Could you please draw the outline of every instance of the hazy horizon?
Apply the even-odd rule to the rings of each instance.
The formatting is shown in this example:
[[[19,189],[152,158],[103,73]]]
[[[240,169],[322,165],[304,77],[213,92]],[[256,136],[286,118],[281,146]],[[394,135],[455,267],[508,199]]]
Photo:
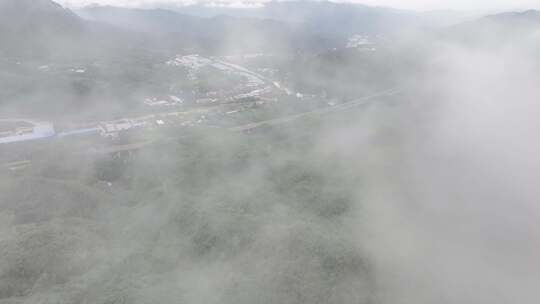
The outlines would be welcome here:
[[[489,12],[492,11],[507,11],[512,10],[517,11],[531,9],[540,9],[540,3],[536,0],[501,0],[493,1],[485,0],[477,1],[455,0],[394,0],[347,0],[343,1],[328,1],[331,2],[361,4],[371,6],[378,6],[419,11],[442,10],[475,11]],[[172,5],[185,6],[201,4],[212,7],[250,8],[262,6],[270,0],[221,0],[217,1],[209,0],[109,0],[58,0],[60,4],[70,7],[78,7],[96,4],[99,5],[107,5],[131,7],[167,7]],[[309,0],[305,2],[310,2],[315,0]]]

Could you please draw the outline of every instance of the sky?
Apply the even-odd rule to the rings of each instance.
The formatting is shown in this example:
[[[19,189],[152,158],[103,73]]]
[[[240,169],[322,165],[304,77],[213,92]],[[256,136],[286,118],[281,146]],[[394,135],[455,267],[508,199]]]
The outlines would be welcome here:
[[[466,10],[508,10],[531,9],[540,9],[540,0],[359,0],[361,1],[352,0],[349,2],[356,2],[370,5],[387,6],[404,9],[423,10],[445,9]],[[159,3],[166,4],[192,4],[198,1],[204,1],[207,3],[216,3],[212,0],[58,0],[61,4],[69,6],[82,6],[92,4],[101,4],[138,7],[139,6],[159,6]],[[268,0],[218,0],[222,3],[230,3],[233,7],[247,6],[246,3],[260,3]]]

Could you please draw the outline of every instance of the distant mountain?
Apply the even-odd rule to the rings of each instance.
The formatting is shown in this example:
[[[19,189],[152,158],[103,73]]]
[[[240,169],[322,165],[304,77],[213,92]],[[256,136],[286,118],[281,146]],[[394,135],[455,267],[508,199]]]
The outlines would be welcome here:
[[[201,4],[177,7],[169,6],[169,9],[185,14],[203,17],[213,17],[221,15],[277,20],[298,27],[308,28],[312,30],[327,33],[350,35],[355,34],[385,34],[418,27],[437,27],[460,23],[480,14],[474,12],[452,11],[436,11],[419,12],[375,6],[370,6],[353,3],[344,3],[325,1],[271,1],[259,7],[240,8],[230,7],[208,6]]]
[[[444,11],[418,12],[348,3],[321,1],[271,1],[260,7],[251,8],[211,7],[201,4],[177,7],[171,5],[164,9],[131,9],[122,7],[102,6],[93,5],[76,11],[78,15],[86,19],[128,30],[156,34],[169,34],[168,39],[172,41],[182,41],[199,49],[215,52],[278,50],[289,52],[298,50],[317,52],[345,47],[349,38],[359,35],[374,38],[385,38],[389,41],[406,31],[431,29],[460,23],[476,14],[456,11]]]
[[[529,10],[521,12],[510,12],[493,15],[488,16],[484,17],[481,21],[488,22],[493,22],[507,25],[520,26],[532,26],[530,25],[536,26],[540,25],[540,11],[534,10]]]
[[[12,30],[45,31],[74,30],[81,26],[81,21],[78,16],[68,9],[64,8],[57,3],[50,0],[2,0],[0,3],[0,26],[5,27],[9,26]]]
[[[471,11],[449,10],[432,10],[419,13],[420,18],[422,19],[422,25],[431,28],[436,28],[447,27],[459,24],[465,22],[477,19],[486,15],[485,12],[479,11]]]
[[[96,21],[105,23],[129,30],[144,32],[193,32],[202,27],[204,22],[202,18],[186,15],[163,9],[136,9],[108,6],[90,6],[77,11],[77,14],[84,19]]]
[[[109,24],[86,20],[80,17],[72,11],[51,0],[0,0],[0,54],[10,57],[23,57],[35,59],[48,60],[56,58],[62,61],[71,60],[78,60],[89,57],[108,57],[123,50],[143,49],[157,51],[185,46],[184,39],[171,39],[157,35],[146,35]]]
[[[396,32],[420,25],[423,18],[415,12],[381,7],[374,7],[356,4],[319,1],[277,1],[266,3],[263,7],[246,9],[210,7],[198,5],[179,7],[172,10],[155,9],[151,10],[118,8],[103,6],[93,6],[85,8],[77,12],[81,16],[94,20],[105,21],[112,24],[143,30],[193,31],[205,27],[212,26],[212,20],[226,16],[235,19],[251,19],[249,26],[254,26],[257,21],[266,20],[264,26],[272,25],[267,21],[272,20],[277,27],[278,23],[286,24],[289,30],[329,37],[335,36],[346,37],[356,34],[368,34],[372,35]]]
[[[368,6],[364,5],[347,3],[340,3],[325,1],[272,1],[259,8],[251,8],[247,9],[206,7],[202,5],[185,6],[175,9],[182,13],[210,17],[220,15],[226,15],[240,17],[246,17],[277,20],[288,24],[297,29],[301,29],[322,34],[346,35],[361,34],[378,34],[396,31],[411,26],[418,24],[419,20],[414,12],[389,8]]]
[[[447,38],[458,40],[470,44],[486,44],[490,46],[497,45],[502,45],[517,41],[522,41],[526,39],[535,39],[540,41],[540,11],[532,10],[521,12],[510,12],[486,16],[472,21],[466,22],[450,27],[445,30],[443,35]]]
[[[128,30],[162,35],[167,34],[169,39],[182,40],[213,53],[217,52],[254,51],[271,50],[272,52],[279,51],[290,51],[303,48],[314,49],[326,49],[344,44],[346,40],[346,35],[321,35],[317,32],[310,29],[296,28],[287,23],[276,20],[221,15],[212,17],[202,17],[180,13],[175,11],[160,9],[134,9],[106,6],[93,6],[76,11],[84,19],[111,25]]]
[[[382,34],[390,32],[394,32],[405,27],[416,25],[418,21],[417,18],[413,12],[379,7],[372,7],[358,4],[327,2],[323,1],[319,2],[315,1],[300,1],[296,2],[272,2],[264,7],[264,13],[266,18],[279,19],[295,24],[300,27],[307,28],[317,32],[334,34],[341,33],[346,33],[347,35],[358,34]]]
[[[75,14],[71,11],[50,0],[1,0],[0,5],[0,50],[7,53],[23,54],[24,53],[40,53],[47,52],[50,46],[58,45],[74,38],[81,34],[84,29],[84,22]]]

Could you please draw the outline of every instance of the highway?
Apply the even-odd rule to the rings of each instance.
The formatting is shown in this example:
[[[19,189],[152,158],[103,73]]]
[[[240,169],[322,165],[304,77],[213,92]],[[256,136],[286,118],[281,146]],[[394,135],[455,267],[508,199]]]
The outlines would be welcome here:
[[[355,107],[362,106],[379,102],[381,97],[394,96],[401,93],[406,89],[402,88],[392,88],[394,89],[387,90],[340,104],[317,109],[310,111],[278,118],[269,120],[242,125],[227,128],[228,131],[235,132],[246,132],[255,130],[259,128],[277,126],[293,122],[297,120],[309,117],[323,115],[347,110]],[[146,141],[142,142],[120,145],[113,145],[106,147],[93,149],[90,153],[95,154],[114,154],[139,150],[154,143],[154,141]],[[2,167],[14,171],[18,171],[26,168],[31,165],[31,161],[27,160],[20,161],[7,163],[1,166]],[[180,113],[173,113],[172,115],[177,115]]]
[[[27,160],[23,160],[25,161],[18,161],[6,163],[1,166],[4,170],[5,169],[12,171],[18,171],[26,168],[31,165],[31,161]]]
[[[229,128],[230,131],[237,132],[243,132],[252,130],[263,127],[279,125],[289,123],[294,121],[300,119],[316,115],[321,115],[329,113],[342,111],[359,106],[366,105],[375,102],[375,99],[386,96],[393,96],[400,93],[405,89],[399,88],[395,88],[381,92],[340,104],[317,109],[310,111],[274,119],[238,126]]]
[[[370,104],[378,100],[375,99],[386,96],[395,96],[404,90],[400,88],[395,88],[390,90],[379,92],[375,94],[357,99],[334,106],[330,106],[310,111],[278,118],[264,121],[227,128],[228,131],[235,132],[245,132],[255,130],[264,127],[268,127],[286,124],[297,120],[313,116],[322,115],[330,113],[342,111],[356,107]],[[154,141],[145,141],[145,142],[122,145],[112,146],[105,148],[95,150],[94,153],[101,154],[112,154],[122,152],[138,150],[152,144]]]

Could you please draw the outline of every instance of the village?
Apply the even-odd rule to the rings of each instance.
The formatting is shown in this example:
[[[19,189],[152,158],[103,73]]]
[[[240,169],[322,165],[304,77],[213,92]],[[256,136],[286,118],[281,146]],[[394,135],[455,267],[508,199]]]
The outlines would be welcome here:
[[[221,117],[233,115],[255,109],[268,103],[277,102],[280,95],[292,95],[290,91],[284,88],[278,83],[236,64],[227,62],[220,58],[208,58],[194,54],[192,55],[178,55],[172,60],[165,62],[167,66],[187,69],[189,78],[196,81],[201,68],[210,68],[217,74],[221,73],[226,77],[232,77],[242,80],[233,86],[216,91],[200,92],[191,92],[188,97],[169,94],[145,97],[141,102],[146,108],[145,113],[138,115],[110,120],[83,122],[76,121],[67,123],[37,122],[30,119],[8,119],[0,120],[0,144],[56,138],[64,138],[73,136],[98,135],[105,139],[112,141],[118,140],[122,134],[140,130],[149,130],[168,127],[191,127],[207,124],[211,124]]]

